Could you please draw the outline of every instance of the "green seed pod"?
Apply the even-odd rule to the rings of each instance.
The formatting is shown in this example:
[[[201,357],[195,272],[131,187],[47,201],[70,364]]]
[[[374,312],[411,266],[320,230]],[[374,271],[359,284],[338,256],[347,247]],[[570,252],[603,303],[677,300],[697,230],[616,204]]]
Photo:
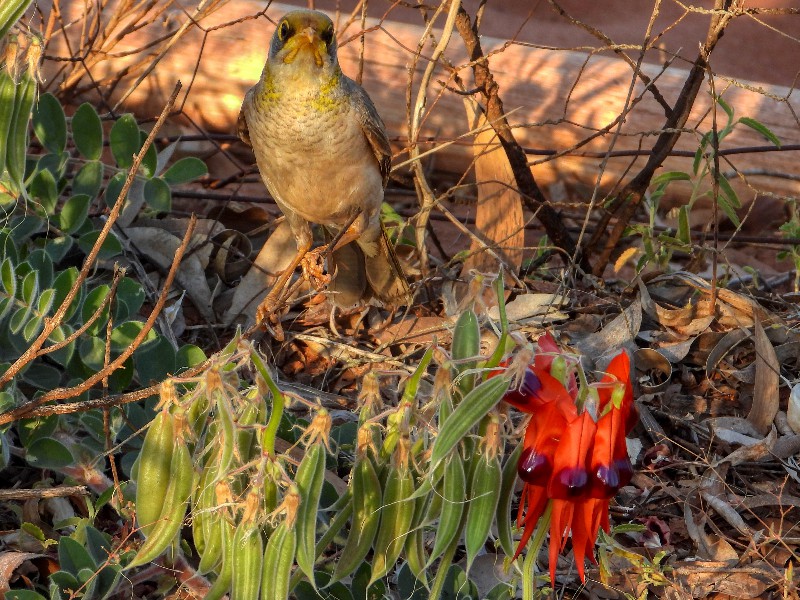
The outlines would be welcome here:
[[[496,524],[501,547],[506,556],[513,557],[515,552],[515,545],[513,541],[511,511],[511,505],[514,494],[514,490],[517,479],[517,467],[523,446],[521,442],[508,457],[503,467],[500,495],[497,508]]]
[[[379,526],[382,498],[382,492],[380,482],[371,460],[366,456],[361,456],[355,465],[351,474],[352,502],[353,512],[351,528],[331,579],[331,583],[338,581],[354,572],[365,558],[370,550]]]
[[[233,550],[234,554],[232,568],[231,596],[229,600],[251,600],[258,597],[262,581],[262,565],[264,558],[264,549],[260,528],[252,521],[243,521],[236,529],[233,539]]]
[[[317,517],[321,492],[325,474],[325,450],[321,441],[317,441],[308,448],[305,455],[298,468],[295,481],[300,492],[301,500],[298,510],[296,523],[297,537],[296,558],[298,566],[316,589],[313,570],[316,557],[315,548]]]
[[[297,531],[293,524],[289,523],[290,519],[287,518],[278,525],[270,537],[265,549],[263,563],[261,593],[261,600],[286,600],[289,596],[289,592],[292,566],[294,562],[297,540]]]
[[[392,465],[389,470],[384,493],[380,524],[374,544],[374,553],[371,578],[369,584],[384,576],[395,564],[402,550],[414,518],[415,502],[407,500],[414,492],[414,480],[405,460],[401,459],[397,461],[400,465]],[[409,442],[401,438],[401,448]]]
[[[426,568],[431,566],[434,561],[449,547],[452,542],[460,537],[463,527],[463,521],[462,516],[466,507],[466,501],[467,485],[463,462],[458,452],[452,454],[446,463],[441,492],[441,509],[433,549],[427,562]]]
[[[461,313],[456,323],[451,349],[452,359],[456,362],[453,374],[454,379],[457,378],[457,384],[462,398],[474,388],[476,380],[475,374],[467,372],[477,367],[480,351],[480,330],[477,317],[474,310],[470,309]]]
[[[222,528],[223,553],[220,567],[217,571],[218,575],[205,597],[205,600],[220,600],[231,588],[234,555],[235,556],[233,541],[235,529],[233,525],[228,519],[227,510],[218,517]]]
[[[148,537],[161,515],[170,482],[172,461],[177,431],[175,418],[167,408],[163,408],[155,417],[151,423],[145,437],[138,461],[136,496],[136,516],[142,534]]]
[[[194,472],[190,453],[188,447],[181,437],[175,441],[175,447],[172,456],[169,483],[161,514],[144,543],[126,569],[130,569],[150,562],[156,558],[174,541],[180,530],[184,518],[194,479]]]
[[[471,568],[472,562],[488,538],[492,523],[495,518],[501,488],[502,472],[499,460],[496,456],[491,458],[479,454],[472,479],[471,486],[471,496],[469,501],[465,534],[465,545],[467,553],[467,572]]]

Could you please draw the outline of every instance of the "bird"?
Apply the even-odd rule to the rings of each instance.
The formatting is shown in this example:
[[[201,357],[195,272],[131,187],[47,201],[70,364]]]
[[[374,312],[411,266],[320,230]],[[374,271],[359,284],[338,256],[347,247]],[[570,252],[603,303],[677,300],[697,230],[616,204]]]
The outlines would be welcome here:
[[[263,323],[279,305],[282,291],[298,265],[315,288],[327,284],[327,292],[335,306],[349,307],[361,304],[408,305],[411,298],[409,285],[379,216],[391,166],[391,149],[384,124],[369,96],[360,85],[342,73],[338,60],[336,37],[331,19],[321,11],[293,10],[279,19],[270,43],[268,57],[258,82],[246,92],[238,119],[239,138],[252,147],[263,182],[287,220],[296,242],[297,253],[257,310],[257,321]],[[324,226],[327,236],[335,241],[328,257],[328,277],[322,273],[321,260],[326,247],[313,249],[313,224]]]

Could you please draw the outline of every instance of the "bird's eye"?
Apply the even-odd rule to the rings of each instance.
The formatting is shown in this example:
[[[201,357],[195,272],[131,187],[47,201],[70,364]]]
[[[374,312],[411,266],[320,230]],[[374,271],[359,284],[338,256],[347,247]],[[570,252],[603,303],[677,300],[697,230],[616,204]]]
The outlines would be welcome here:
[[[284,41],[288,38],[290,31],[290,27],[288,22],[284,21],[279,24],[278,30],[278,37],[280,41]]]
[[[323,42],[329,47],[332,42],[334,37],[333,28],[326,28],[321,34],[320,36]]]

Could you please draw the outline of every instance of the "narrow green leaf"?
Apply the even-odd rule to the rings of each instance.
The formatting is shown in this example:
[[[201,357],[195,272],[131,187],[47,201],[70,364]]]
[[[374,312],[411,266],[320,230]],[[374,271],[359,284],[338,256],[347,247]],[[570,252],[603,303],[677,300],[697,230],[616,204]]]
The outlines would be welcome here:
[[[689,225],[688,210],[687,206],[680,206],[679,213],[679,222],[677,238],[682,244],[689,245],[691,242],[691,238]]]
[[[738,120],[738,122],[754,130],[764,137],[768,141],[772,143],[779,148],[781,147],[781,142],[775,133],[771,131],[768,127],[756,120],[748,117],[743,117]]]
[[[667,184],[673,181],[687,181],[691,179],[690,175],[688,173],[677,171],[667,171],[653,178],[650,185],[654,187]]]
[[[99,116],[93,106],[88,103],[84,103],[77,110],[72,118],[72,132],[73,140],[79,152],[85,157],[91,160],[97,160],[101,157],[103,144],[103,135],[102,124]]]
[[[433,447],[430,460],[431,469],[435,469],[439,461],[443,459],[470,430],[477,423],[500,401],[510,384],[510,380],[501,375],[487,380],[470,391],[442,425]]]

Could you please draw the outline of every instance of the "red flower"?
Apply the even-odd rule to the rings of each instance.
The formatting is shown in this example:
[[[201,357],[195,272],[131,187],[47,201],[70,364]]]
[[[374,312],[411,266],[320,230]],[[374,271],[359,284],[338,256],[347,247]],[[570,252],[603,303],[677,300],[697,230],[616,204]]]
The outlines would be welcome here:
[[[558,552],[563,550],[571,534],[573,551],[581,580],[585,579],[584,558],[596,563],[593,550],[599,528],[609,529],[608,505],[618,489],[630,481],[632,468],[626,449],[625,435],[635,424],[637,419],[630,380],[630,360],[624,352],[613,359],[601,381],[579,395],[573,367],[578,362],[561,354],[552,337],[547,334],[539,339],[540,354],[535,355],[534,364],[526,368],[517,389],[509,391],[504,399],[520,410],[532,415],[525,434],[518,472],[524,483],[516,524],[524,530],[514,558],[523,550],[550,502],[550,576],[554,585]]]

